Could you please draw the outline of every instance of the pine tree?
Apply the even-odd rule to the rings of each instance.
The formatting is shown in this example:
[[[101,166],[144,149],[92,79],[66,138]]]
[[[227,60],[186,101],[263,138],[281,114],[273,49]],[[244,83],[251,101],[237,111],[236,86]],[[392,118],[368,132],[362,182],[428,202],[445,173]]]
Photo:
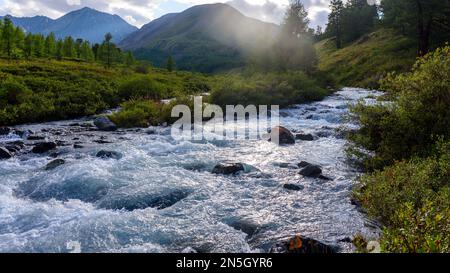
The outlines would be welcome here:
[[[40,34],[36,34],[35,36],[34,34],[33,45],[34,56],[38,57],[36,58],[41,58],[45,56],[45,40],[44,36]]]
[[[83,39],[78,38],[77,40],[76,38],[75,45],[75,53],[77,58],[80,59],[81,57],[81,53],[83,41]]]
[[[281,32],[280,39],[274,49],[276,57],[276,65],[280,70],[295,69],[308,71],[314,67],[317,61],[317,57],[314,45],[314,30],[309,28],[309,23],[308,14],[301,1],[299,0],[292,0],[288,9],[283,23],[281,27]]]
[[[15,29],[10,18],[5,17],[4,22],[2,28],[2,38],[1,36],[3,48],[2,49],[8,58],[12,58],[13,51],[15,48],[14,37]]]
[[[331,12],[330,13],[328,19],[327,31],[329,32],[328,35],[331,36],[335,37],[336,42],[336,46],[339,50],[342,46],[342,37],[341,33],[342,27],[342,20],[344,5],[342,1],[343,0],[331,0],[330,7]]]
[[[103,44],[104,46],[105,62],[107,68],[110,68],[112,64],[112,52],[111,43],[112,37],[111,33],[107,33],[105,36],[105,38]]]
[[[74,58],[75,56],[74,42],[72,37],[70,36],[69,36],[65,38],[63,44],[63,56],[69,58]]]
[[[45,42],[45,55],[50,58],[55,56],[56,50],[56,44],[55,37],[54,33],[51,33],[46,37]]]
[[[57,60],[62,60],[64,56],[64,42],[60,39],[59,39],[56,44],[56,47],[55,56]]]
[[[90,46],[89,42],[85,41],[83,41],[80,47],[80,58],[86,61],[90,61],[94,60],[94,55]]]
[[[33,49],[33,44],[34,36],[30,33],[28,33],[25,38],[24,43],[24,54],[27,59],[32,58],[34,50]]]
[[[432,47],[439,46],[450,40],[450,0],[381,0],[381,9],[383,13],[383,24],[388,27],[391,27],[403,34],[415,39],[417,42],[418,56],[426,55]]]

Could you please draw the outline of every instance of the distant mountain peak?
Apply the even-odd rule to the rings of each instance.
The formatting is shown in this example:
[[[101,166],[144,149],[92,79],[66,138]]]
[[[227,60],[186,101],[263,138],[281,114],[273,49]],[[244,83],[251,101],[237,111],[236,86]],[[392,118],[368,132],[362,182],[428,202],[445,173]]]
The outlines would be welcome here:
[[[79,38],[90,41],[92,43],[100,43],[103,39],[105,34],[109,32],[113,35],[113,39],[115,42],[119,42],[129,34],[137,30],[137,27],[131,25],[118,15],[114,15],[99,11],[89,7],[83,7],[83,8],[72,11],[55,20],[44,16],[24,17],[15,17],[9,15],[15,25],[22,27],[26,32],[47,34],[53,32],[57,38],[63,38],[71,35],[74,39]]]

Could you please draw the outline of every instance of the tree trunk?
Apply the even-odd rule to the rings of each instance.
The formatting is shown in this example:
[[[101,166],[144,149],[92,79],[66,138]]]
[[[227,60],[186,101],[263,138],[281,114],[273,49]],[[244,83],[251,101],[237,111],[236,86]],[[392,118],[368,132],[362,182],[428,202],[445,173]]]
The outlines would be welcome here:
[[[418,31],[418,56],[422,56],[426,55],[429,51],[429,44],[433,19],[431,15],[430,15],[425,24],[425,17],[423,8],[422,3],[418,0],[417,0],[418,12],[418,25],[417,23]]]

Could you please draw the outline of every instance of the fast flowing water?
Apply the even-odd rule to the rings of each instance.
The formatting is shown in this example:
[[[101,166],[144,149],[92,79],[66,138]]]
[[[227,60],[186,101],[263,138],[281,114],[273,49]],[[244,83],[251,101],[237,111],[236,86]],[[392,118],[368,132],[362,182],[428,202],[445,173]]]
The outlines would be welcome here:
[[[208,252],[267,252],[277,241],[299,234],[339,247],[342,252],[352,251],[352,245],[341,240],[359,233],[371,236],[376,231],[366,217],[351,204],[350,192],[359,173],[346,164],[344,149],[346,142],[333,131],[346,123],[342,117],[348,112],[348,105],[377,93],[360,89],[346,88],[320,102],[302,105],[282,111],[281,124],[293,131],[316,134],[315,141],[298,141],[294,146],[279,146],[263,140],[253,141],[243,140],[206,142],[176,141],[171,137],[168,129],[154,127],[154,135],[142,130],[129,130],[110,133],[70,129],[69,123],[90,121],[88,120],[46,123],[19,127],[51,139],[64,141],[58,149],[58,158],[64,159],[67,163],[52,170],[44,170],[45,165],[55,159],[46,154],[40,156],[27,153],[0,162],[0,252],[69,252],[75,247],[84,252],[181,252],[187,249]],[[241,162],[254,167],[253,171],[236,176],[215,175],[210,172],[216,164],[224,161]],[[302,177],[294,166],[302,160],[322,166],[324,175],[334,179],[330,181]],[[96,158],[96,153],[101,150],[119,151],[123,156],[120,160]],[[284,189],[283,184],[294,184],[304,188],[298,192]],[[17,140],[18,136],[12,134],[0,138],[0,143]],[[83,147],[73,148],[73,141],[80,143]],[[94,140],[109,140],[97,144]]]

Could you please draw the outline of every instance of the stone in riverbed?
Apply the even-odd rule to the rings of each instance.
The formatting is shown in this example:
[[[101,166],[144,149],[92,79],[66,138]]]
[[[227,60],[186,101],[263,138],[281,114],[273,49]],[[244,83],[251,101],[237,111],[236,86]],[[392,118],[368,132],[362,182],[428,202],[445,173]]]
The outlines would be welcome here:
[[[231,175],[235,175],[239,173],[240,172],[244,172],[245,170],[245,168],[243,164],[241,163],[219,163],[221,164],[217,164],[212,171],[213,174]]]
[[[8,150],[6,148],[0,147],[0,160],[9,159],[12,157],[12,156]]]
[[[30,141],[43,140],[46,138],[43,136],[31,135],[33,136],[30,136],[26,139]]]
[[[311,165],[312,165],[312,164],[305,161],[303,161],[299,163],[298,166],[299,168],[303,168],[308,166]]]
[[[313,135],[311,134],[296,134],[296,139],[304,141],[313,141],[314,139]]]
[[[286,128],[281,126],[277,126],[272,129],[270,133],[270,137],[269,141],[274,142],[279,142],[276,144],[283,145],[290,145],[295,144],[295,136]]]
[[[106,196],[96,204],[100,208],[114,210],[124,210],[129,211],[140,210],[150,208],[155,208],[158,210],[166,209],[172,206],[186,198],[190,195],[190,191],[186,190],[176,190],[168,191],[168,192],[140,194],[134,195],[127,195],[127,194],[112,196]]]
[[[96,125],[98,129],[102,131],[116,131],[117,129],[117,127],[108,117],[102,116],[98,117],[94,120],[95,127]]]
[[[61,159],[58,159],[54,160],[49,163],[45,166],[45,170],[50,171],[48,170],[52,170],[60,166],[65,164],[65,160]]]
[[[292,191],[300,191],[304,189],[304,187],[302,186],[297,185],[293,184],[285,184],[283,187],[284,189]]]
[[[54,142],[40,142],[42,143],[38,143],[33,147],[32,152],[40,154],[45,153],[56,148],[57,146],[58,145]]]
[[[319,241],[301,236],[295,236],[294,238],[278,243],[271,248],[270,253],[301,254],[332,254],[337,252],[336,248],[323,243]]]
[[[121,153],[113,151],[100,150],[96,155],[96,157],[104,159],[114,159],[118,160],[122,158],[123,157]]]
[[[303,168],[300,172],[300,174],[306,177],[310,177],[317,178],[322,175],[322,170],[319,166],[311,164]]]

